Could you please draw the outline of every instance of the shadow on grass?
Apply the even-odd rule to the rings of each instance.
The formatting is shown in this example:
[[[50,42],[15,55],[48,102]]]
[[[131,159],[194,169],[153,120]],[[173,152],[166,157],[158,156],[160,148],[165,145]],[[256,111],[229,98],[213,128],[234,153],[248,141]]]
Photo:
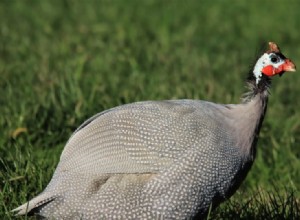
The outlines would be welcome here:
[[[222,205],[213,212],[211,214],[207,219],[236,219],[251,220],[255,219],[262,220],[287,220],[300,219],[300,200],[296,196],[295,191],[290,189],[286,189],[283,195],[280,191],[275,189],[275,193],[273,190],[272,192],[260,190],[254,195],[250,199],[240,197],[238,198],[232,199]]]

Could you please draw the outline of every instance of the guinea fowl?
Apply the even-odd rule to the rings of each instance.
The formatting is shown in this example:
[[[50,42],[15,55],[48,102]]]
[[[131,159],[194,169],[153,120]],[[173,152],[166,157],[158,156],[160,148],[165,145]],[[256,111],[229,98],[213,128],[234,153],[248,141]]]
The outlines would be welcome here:
[[[43,192],[28,202],[13,210],[19,214],[33,214],[52,219],[177,219],[204,218],[210,208],[215,208],[234,193],[246,176],[254,161],[258,136],[265,114],[268,98],[268,92],[271,82],[271,77],[282,74],[287,71],[295,71],[295,65],[281,53],[276,43],[270,42],[268,50],[261,55],[251,71],[247,80],[248,91],[240,104],[218,104],[206,101],[194,100],[146,101],[119,106],[102,112],[85,121],[73,134],[66,145],[51,181]]]

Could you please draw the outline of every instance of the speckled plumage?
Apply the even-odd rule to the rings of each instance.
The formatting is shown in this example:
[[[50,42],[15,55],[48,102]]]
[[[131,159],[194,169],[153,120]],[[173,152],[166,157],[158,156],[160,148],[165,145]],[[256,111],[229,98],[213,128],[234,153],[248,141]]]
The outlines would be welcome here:
[[[73,134],[66,146],[52,180],[41,196],[52,200],[39,210],[41,215],[52,216],[59,219],[68,218],[96,219],[98,216],[113,220],[114,216],[128,219],[143,218],[151,219],[160,216],[169,219],[183,219],[198,213],[205,213],[213,200],[219,201],[228,197],[230,187],[234,187],[234,181],[238,171],[242,169],[245,164],[244,155],[240,150],[234,135],[235,129],[230,127],[231,120],[229,116],[227,124],[224,119],[235,108],[202,101],[180,100],[181,101],[142,102],[121,106],[102,113],[87,122]],[[38,198],[39,202],[44,201]]]
[[[245,177],[251,166],[255,156],[255,145],[266,107],[267,94],[267,88],[254,95],[254,88],[250,99],[239,105],[222,105],[209,102],[192,100],[153,101],[141,102],[120,106],[100,113],[88,120],[76,130],[66,145],[52,179],[46,189],[39,195],[27,203],[16,209],[20,214],[31,213],[37,213],[42,216],[58,219],[185,219],[205,216],[210,207],[215,207],[234,193]]]

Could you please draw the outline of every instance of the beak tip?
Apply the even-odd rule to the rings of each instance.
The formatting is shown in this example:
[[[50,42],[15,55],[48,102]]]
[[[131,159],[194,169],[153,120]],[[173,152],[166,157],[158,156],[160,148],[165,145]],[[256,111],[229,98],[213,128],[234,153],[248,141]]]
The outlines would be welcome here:
[[[292,67],[287,70],[287,71],[291,72],[295,72],[296,70],[296,68],[294,67]]]
[[[284,71],[292,72],[295,72],[296,70],[296,66],[290,59],[286,59],[284,66],[283,70],[284,68]]]

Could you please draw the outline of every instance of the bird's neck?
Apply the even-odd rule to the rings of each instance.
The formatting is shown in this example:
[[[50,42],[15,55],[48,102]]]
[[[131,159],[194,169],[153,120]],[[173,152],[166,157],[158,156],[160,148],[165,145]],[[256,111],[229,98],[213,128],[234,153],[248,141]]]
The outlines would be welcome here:
[[[267,100],[269,93],[269,89],[271,85],[271,79],[263,74],[259,74],[257,73],[255,68],[251,71],[250,72],[246,82],[247,84],[248,90],[244,95],[242,101],[243,104],[245,104],[251,101],[254,97],[259,96],[262,100],[263,101],[267,101]]]
[[[237,131],[239,135],[239,140],[240,146],[244,154],[254,160],[256,152],[256,146],[261,126],[267,109],[268,97],[268,90],[270,86],[270,79],[262,76],[258,84],[255,77],[250,76],[247,80],[248,92],[244,94],[243,100],[241,104],[236,106],[238,107],[235,110],[238,117],[236,124]]]

